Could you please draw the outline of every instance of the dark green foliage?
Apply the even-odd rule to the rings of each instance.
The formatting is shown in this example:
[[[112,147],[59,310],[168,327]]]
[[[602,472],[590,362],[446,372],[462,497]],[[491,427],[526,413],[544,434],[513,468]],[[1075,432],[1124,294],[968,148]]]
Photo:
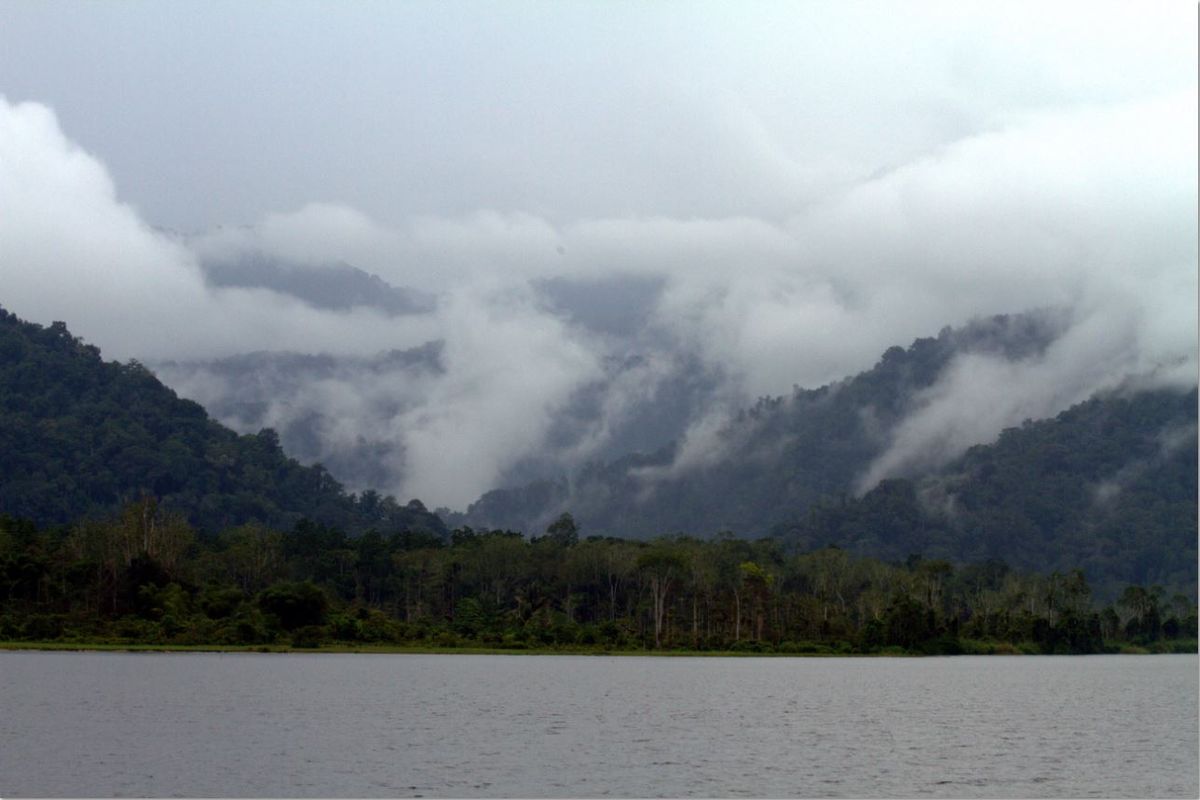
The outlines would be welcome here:
[[[942,486],[954,500],[958,527],[972,532],[978,553],[1006,550],[1006,558],[1021,568],[1059,569],[1082,568],[1103,596],[1112,597],[1124,584],[1159,584],[1195,594],[1197,550],[1197,393],[1162,390],[1092,399],[1051,419],[1006,431],[994,446],[972,449],[951,469]]]
[[[908,649],[915,648],[936,637],[935,617],[931,610],[909,595],[902,595],[893,599],[885,613],[882,622],[882,644],[899,646]]]
[[[728,528],[749,535],[773,534],[798,551],[834,544],[860,554],[900,561],[912,552],[964,562],[998,559],[1025,570],[1083,569],[1101,597],[1112,599],[1126,583],[1160,584],[1172,590],[1195,594],[1197,523],[1196,392],[1165,390],[1120,393],[1094,398],[1057,416],[1004,432],[996,443],[975,448],[931,478],[886,480],[861,497],[853,497],[857,481],[890,443],[890,432],[956,357],[972,352],[1020,359],[1037,355],[1061,332],[1064,320],[1052,313],[991,318],[887,351],[871,371],[814,391],[797,389],[787,397],[763,398],[718,434],[719,459],[647,483],[644,476],[672,465],[677,452],[673,446],[585,468],[570,481],[489,492],[464,515],[465,522],[537,531],[568,502],[580,526],[590,533],[642,537],[679,529],[706,536]]]
[[[50,525],[103,516],[142,496],[159,497],[165,507],[182,512],[197,529],[214,532],[253,520],[284,530],[306,517],[356,534],[371,528],[420,530],[439,536],[447,532],[441,520],[415,501],[403,506],[372,491],[352,496],[320,465],[305,467],[285,456],[272,429],[241,437],[211,419],[198,404],[179,398],[136,361],[125,364],[103,361],[97,348],[73,337],[61,321],[46,328],[22,321],[0,308],[0,496],[0,512]]]
[[[863,409],[895,419],[912,388],[927,385],[961,342],[951,333],[888,352],[876,369],[837,387],[761,403],[743,418],[731,451],[776,453],[753,462],[702,468],[686,481],[666,482],[654,496],[662,513],[700,514],[706,531],[726,520],[785,519],[774,537],[745,541],[725,532],[708,541],[678,535],[637,542],[603,535],[613,530],[587,521],[596,508],[635,531],[651,530],[658,512],[639,518],[638,484],[601,468],[585,513],[565,515],[558,504],[541,537],[463,524],[451,533],[416,500],[403,507],[373,492],[348,496],[322,468],[303,468],[283,455],[273,431],[238,437],[171,393],[139,365],[108,364],[58,324],[45,330],[0,312],[0,545],[0,639],[319,646],[328,641],[498,647],[646,647],[810,653],[1096,652],[1131,647],[1168,651],[1196,649],[1196,394],[1163,391],[1096,398],[1049,420],[1006,431],[996,444],[973,449],[940,476],[920,481],[889,480],[857,499],[842,491],[863,457],[881,445],[862,431]],[[998,322],[1008,332],[997,340],[1031,353],[1045,337]],[[627,458],[623,466],[665,464],[671,453]],[[539,499],[561,503],[566,487],[550,487]],[[805,448],[826,463],[802,461]]]
[[[1196,391],[1158,390],[1093,399],[1047,420],[1004,431],[996,444],[972,448],[941,475],[916,483],[906,480],[884,481],[861,498],[819,503],[798,521],[777,527],[775,532],[801,550],[832,542],[862,554],[897,560],[914,551],[968,562],[1001,558],[1021,570],[1066,570],[1082,568],[1100,596],[1112,600],[1125,584],[1156,584],[1194,595],[1197,576],[1197,504]]]
[[[282,628],[288,631],[307,626],[315,626],[324,623],[329,603],[325,593],[317,586],[309,581],[301,583],[282,583],[274,585],[260,593],[257,599],[258,606],[266,613],[275,617]]]
[[[871,462],[887,448],[886,432],[909,412],[914,393],[932,385],[946,365],[963,353],[991,353],[1013,358],[1035,355],[1053,341],[1065,322],[1059,315],[1050,312],[984,319],[957,330],[946,328],[935,338],[918,339],[907,349],[892,347],[872,370],[816,390],[794,389],[790,396],[762,398],[717,435],[721,458],[674,478],[655,481],[651,493],[637,476],[639,469],[669,466],[677,453],[673,445],[648,453],[635,453],[606,464],[592,464],[567,482],[541,482],[521,488],[490,491],[469,509],[463,520],[468,524],[511,527],[531,532],[542,529],[567,501],[581,528],[602,534],[649,538],[663,531],[683,531],[707,536],[724,529],[759,535],[824,499],[848,493]]]
[[[595,536],[568,546],[550,536],[530,540],[509,531],[456,530],[447,542],[406,532],[349,537],[339,529],[303,520],[288,534],[248,526],[198,538],[143,501],[109,518],[46,531],[10,518],[0,518],[0,639],[259,645],[272,643],[312,649],[330,643],[454,646],[730,650],[751,653],[887,653],[942,654],[998,652],[1078,653],[1110,651],[1122,645],[1181,652],[1195,646],[1196,602],[1182,593],[1168,597],[1160,587],[1127,586],[1116,605],[1097,607],[1079,569],[1042,576],[1019,572],[996,560],[962,565],[914,554],[893,565],[833,547],[791,554],[773,539],[663,537],[647,543]],[[187,543],[182,552],[167,545]]]
[[[1157,585],[1194,595],[1196,579],[1196,394],[1162,390],[1096,398],[1056,417],[1005,432],[995,444],[974,448],[940,475],[918,481],[886,480],[859,499],[847,493],[864,468],[886,445],[885,431],[907,412],[914,392],[931,385],[949,361],[963,352],[990,352],[1018,358],[1036,353],[1055,337],[1060,322],[1052,314],[996,318],[887,351],[874,369],[836,385],[760,401],[722,434],[724,458],[674,479],[656,482],[652,493],[630,470],[670,464],[673,448],[589,468],[568,485],[543,482],[518,491],[489,492],[465,518],[498,518],[548,533],[545,539],[572,548],[581,526],[591,533],[647,536],[663,530],[770,532],[797,552],[833,544],[859,554],[900,561],[913,552],[969,563],[998,558],[1022,570],[1083,568],[1101,598],[1112,599],[1127,584]],[[301,570],[290,577],[328,582],[371,603],[387,595],[384,563],[398,551],[421,552],[437,546],[448,532],[417,500],[403,506],[373,491],[349,496],[321,466],[303,467],[283,455],[273,430],[240,437],[215,423],[195,404],[179,399],[140,365],[104,363],[96,349],[73,338],[61,323],[42,329],[0,311],[0,501],[0,512],[49,524],[107,516],[134,498],[159,497],[163,508],[181,512],[202,532],[224,531],[251,521],[288,534],[285,555]],[[228,556],[244,562],[239,584],[251,594],[281,576],[254,568],[255,543],[241,540],[229,544]],[[46,564],[28,553],[0,576],[12,594],[33,593]],[[112,587],[122,605],[131,605],[134,588]],[[380,535],[399,531],[404,537],[382,548]],[[560,513],[566,499],[578,500],[572,515]],[[549,594],[570,590],[565,584],[541,587]],[[529,527],[552,507],[555,514]],[[349,539],[375,531],[356,545]]]
[[[548,538],[563,546],[574,546],[578,541],[579,529],[574,519],[570,513],[564,513],[547,527],[546,534]]]
[[[216,620],[226,619],[232,616],[246,600],[246,595],[240,589],[233,587],[209,586],[201,593],[198,601],[200,609],[210,618]]]

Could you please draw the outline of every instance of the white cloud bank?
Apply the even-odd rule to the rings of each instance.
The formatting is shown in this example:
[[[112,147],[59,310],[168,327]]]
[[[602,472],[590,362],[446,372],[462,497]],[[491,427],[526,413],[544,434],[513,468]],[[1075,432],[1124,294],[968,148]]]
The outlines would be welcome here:
[[[532,213],[485,211],[454,218],[422,216],[387,225],[346,204],[317,203],[186,241],[158,233],[119,198],[103,162],[71,143],[46,105],[0,101],[0,303],[22,317],[45,323],[60,318],[111,357],[149,360],[206,358],[258,350],[368,354],[444,339],[444,372],[402,389],[413,404],[386,421],[365,413],[352,384],[323,388],[347,440],[359,434],[404,445],[406,479],[391,491],[461,508],[544,445],[552,416],[581,387],[597,379],[616,344],[548,311],[529,284],[540,277],[595,279],[617,272],[663,279],[644,329],[632,335],[641,346],[682,349],[730,378],[729,403],[827,382],[869,367],[887,347],[981,315],[1060,305],[1072,309],[1074,325],[1043,357],[1014,364],[977,357],[962,359],[922,398],[888,450],[863,479],[865,488],[879,478],[939,462],[1027,417],[1044,416],[1138,374],[1182,384],[1196,380],[1196,94],[1191,92],[1027,113],[987,132],[972,134],[870,179],[832,191],[789,215],[676,218],[664,216],[586,217],[559,223]],[[434,314],[391,318],[366,310],[324,312],[268,290],[212,289],[204,284],[198,257],[257,251],[313,267],[344,260],[399,285],[434,291],[441,299]],[[623,410],[647,386],[618,384],[604,407]],[[694,438],[712,427],[712,415],[704,415]]]

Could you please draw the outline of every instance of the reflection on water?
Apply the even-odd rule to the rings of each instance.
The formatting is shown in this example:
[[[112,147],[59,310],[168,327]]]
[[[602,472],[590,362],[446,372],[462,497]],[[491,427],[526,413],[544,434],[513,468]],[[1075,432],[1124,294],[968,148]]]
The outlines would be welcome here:
[[[494,796],[1085,797],[1196,797],[1200,789],[1196,656],[984,657],[905,659],[805,659],[382,655],[0,653],[0,796]]]

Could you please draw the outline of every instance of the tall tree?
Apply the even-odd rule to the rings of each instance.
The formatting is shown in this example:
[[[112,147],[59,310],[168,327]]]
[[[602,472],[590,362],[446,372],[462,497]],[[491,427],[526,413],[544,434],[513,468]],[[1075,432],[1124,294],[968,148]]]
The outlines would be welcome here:
[[[683,572],[685,568],[685,555],[677,543],[666,539],[659,539],[639,556],[637,561],[638,567],[648,578],[653,601],[653,618],[656,649],[661,648],[664,625],[667,607],[667,599],[673,584]]]

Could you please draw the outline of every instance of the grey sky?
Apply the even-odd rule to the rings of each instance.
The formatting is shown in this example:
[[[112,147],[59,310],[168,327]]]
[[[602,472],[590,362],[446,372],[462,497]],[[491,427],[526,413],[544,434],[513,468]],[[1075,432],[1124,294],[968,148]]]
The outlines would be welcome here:
[[[338,421],[340,441],[372,436],[406,455],[394,492],[461,507],[545,446],[556,415],[617,356],[648,355],[640,378],[614,382],[589,442],[598,446],[676,364],[692,359],[727,378],[718,407],[821,384],[870,367],[885,349],[977,316],[1052,306],[1070,309],[1074,323],[1065,339],[1037,364],[962,363],[923,401],[869,481],[901,465],[938,458],[1130,378],[1196,382],[1196,7],[1194,3],[563,3],[0,2],[0,305],[36,323],[62,319],[113,358],[200,359],[279,349],[364,356],[444,340],[444,372],[412,382],[398,375],[323,383],[281,401],[275,417],[303,413],[301,394]],[[307,270],[342,261],[439,298],[436,312],[395,317],[370,309],[322,309],[270,288],[207,285],[199,262],[259,253]],[[548,280],[596,281],[616,274],[656,291],[627,338],[600,335],[555,309],[535,288]],[[719,408],[695,422],[690,453],[721,425]],[[403,392],[404,412],[380,420],[373,399]],[[982,397],[994,401],[994,414],[973,414]],[[189,385],[194,396],[225,390]]]
[[[1195,85],[1194,5],[1183,3],[1084,4],[835,2],[719,3],[379,2],[5,2],[0,3],[0,90],[11,101],[34,100],[54,107],[68,136],[108,164],[123,198],[151,223],[191,231],[219,224],[241,224],[312,202],[343,203],[393,224],[411,214],[458,216],[481,209],[532,213],[554,221],[637,215],[786,218],[826,193],[1032,111],[1166,93]]]

